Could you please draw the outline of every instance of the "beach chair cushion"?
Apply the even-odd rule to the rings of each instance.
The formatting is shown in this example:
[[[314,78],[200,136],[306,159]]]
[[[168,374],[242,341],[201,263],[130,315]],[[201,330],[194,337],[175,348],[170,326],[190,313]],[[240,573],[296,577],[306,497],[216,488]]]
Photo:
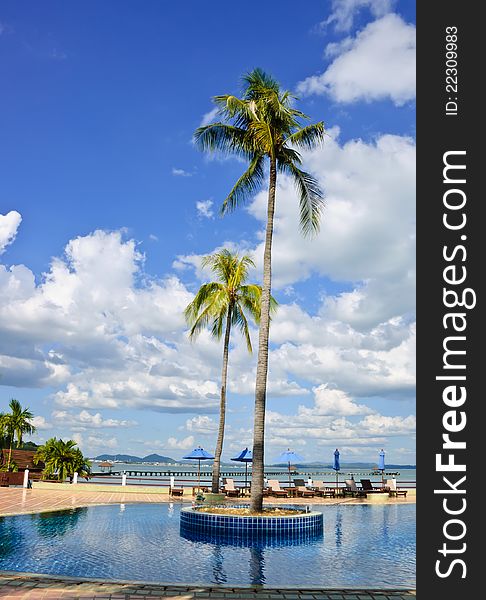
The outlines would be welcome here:
[[[283,496],[287,497],[288,495],[287,491],[280,488],[280,483],[276,480],[268,480],[268,485],[270,489],[270,494],[278,496]]]

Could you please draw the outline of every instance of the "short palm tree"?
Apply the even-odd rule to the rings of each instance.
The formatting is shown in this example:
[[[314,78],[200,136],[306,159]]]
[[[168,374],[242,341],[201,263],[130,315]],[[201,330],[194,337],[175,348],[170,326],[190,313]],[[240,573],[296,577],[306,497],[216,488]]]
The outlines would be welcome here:
[[[196,144],[203,150],[234,154],[249,161],[249,166],[233,187],[222,205],[222,213],[233,210],[262,187],[265,177],[264,164],[269,163],[269,177],[266,233],[265,238],[257,371],[255,393],[254,436],[251,511],[258,511],[262,509],[264,477],[264,437],[270,315],[271,281],[271,260],[277,177],[278,172],[291,176],[296,185],[300,206],[300,225],[304,234],[316,233],[319,229],[323,195],[315,178],[301,169],[301,158],[298,149],[310,149],[322,142],[325,134],[323,122],[302,126],[302,121],[309,117],[293,107],[294,97],[287,91],[282,91],[277,81],[258,68],[243,78],[245,88],[241,99],[232,95],[215,96],[214,100],[219,110],[221,121],[198,128],[194,135]]]
[[[9,448],[9,452],[7,466],[7,470],[10,469],[12,449],[15,444],[20,448],[24,434],[33,434],[36,430],[35,426],[30,421],[35,417],[28,408],[23,409],[20,403],[15,399],[11,399],[9,405],[11,413],[4,413],[0,418],[1,427],[5,433],[8,440]]]
[[[84,457],[81,451],[77,446],[76,442],[72,440],[64,441],[55,437],[49,439],[46,443],[37,450],[34,460],[34,464],[44,463],[43,477],[48,478],[56,477],[61,482],[68,478],[72,478],[76,472],[83,477],[89,476],[90,472],[90,466],[88,462]]]
[[[8,418],[7,420],[7,415],[4,413],[0,413],[0,448],[4,448],[8,447],[7,424]]]
[[[227,379],[230,336],[232,327],[237,326],[245,338],[248,351],[252,353],[252,347],[249,330],[248,317],[258,323],[260,319],[261,286],[247,283],[248,269],[255,266],[252,259],[246,255],[241,257],[225,249],[212,255],[203,258],[202,265],[210,268],[216,276],[217,281],[203,284],[192,301],[185,310],[186,320],[190,328],[189,335],[194,338],[209,325],[213,336],[219,340],[224,335],[220,401],[219,426],[212,475],[212,491],[216,494],[219,490],[220,467],[225,425]]]

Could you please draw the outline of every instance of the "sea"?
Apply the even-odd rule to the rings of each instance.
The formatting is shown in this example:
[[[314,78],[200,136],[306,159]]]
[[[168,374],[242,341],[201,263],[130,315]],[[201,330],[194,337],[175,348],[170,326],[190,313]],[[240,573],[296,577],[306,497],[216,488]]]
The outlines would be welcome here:
[[[127,475],[127,483],[131,484],[160,485],[169,485],[171,477],[174,477],[174,485],[197,483],[198,475],[198,464],[135,463],[111,462],[112,468],[100,467],[100,461],[92,461],[93,476],[89,481],[93,483],[121,483],[121,474],[125,471]],[[314,481],[322,481],[331,485],[336,484],[336,472],[328,467],[309,466],[298,468],[291,467],[290,479],[303,479],[307,482],[310,477]],[[351,468],[344,467],[338,474],[338,483],[343,484],[345,479],[354,478],[358,483],[361,478],[370,480],[375,484],[381,483],[382,479],[381,472],[368,468]],[[394,467],[389,469],[385,468],[383,475],[384,480],[395,477],[400,487],[407,488],[416,488],[416,468],[408,468]],[[232,477],[237,485],[245,483],[245,478],[251,480],[251,465],[249,465],[245,476],[245,464],[222,464],[221,469],[221,477]],[[267,479],[276,479],[283,483],[289,482],[289,472],[285,467],[265,466],[265,475]],[[211,478],[212,465],[201,461],[200,468],[200,485],[210,484]],[[102,472],[103,476],[96,476]]]

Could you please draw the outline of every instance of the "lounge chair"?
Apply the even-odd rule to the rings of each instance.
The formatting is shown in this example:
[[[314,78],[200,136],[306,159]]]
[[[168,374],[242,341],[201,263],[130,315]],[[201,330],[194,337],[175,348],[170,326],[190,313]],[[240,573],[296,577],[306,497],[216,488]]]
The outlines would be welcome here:
[[[394,479],[388,480],[387,479],[385,486],[385,490],[388,491],[390,497],[397,496],[395,497],[402,496],[406,497],[407,493],[407,490],[398,488],[396,479],[392,478]]]
[[[362,489],[367,493],[382,493],[387,491],[384,487],[379,488],[374,488],[371,482],[371,480],[367,479],[362,479],[360,480],[362,487]]]
[[[343,489],[343,494],[345,498],[349,494],[353,497],[367,497],[367,492],[362,489],[358,489],[356,483],[354,479],[345,480],[345,486]]]
[[[278,497],[288,497],[288,493],[287,491],[280,488],[280,483],[276,480],[268,480],[268,485],[270,489],[270,495]]]
[[[324,497],[330,497],[334,498],[335,496],[335,490],[334,488],[330,488],[325,486],[323,481],[315,481],[314,484],[311,489],[314,491],[317,496]]]
[[[297,496],[304,497],[314,497],[315,493],[314,489],[308,488],[305,484],[305,480],[303,479],[293,479],[293,481],[295,488],[296,492],[295,492]]]
[[[177,487],[169,487],[169,495],[172,496],[183,496],[184,492],[184,491],[183,487],[175,488]]]
[[[296,486],[296,495],[302,497],[314,497],[316,492],[312,489],[310,489],[305,486]]]
[[[240,495],[240,489],[235,486],[234,481],[232,478],[226,478],[222,481],[224,481],[224,486],[223,484],[222,489],[226,496],[231,497],[239,497]]]

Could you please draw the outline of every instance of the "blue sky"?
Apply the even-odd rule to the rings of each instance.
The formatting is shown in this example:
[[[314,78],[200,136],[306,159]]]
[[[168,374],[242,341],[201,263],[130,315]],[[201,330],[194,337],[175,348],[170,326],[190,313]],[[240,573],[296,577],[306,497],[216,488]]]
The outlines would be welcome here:
[[[257,194],[246,207],[222,219],[218,207],[245,165],[237,160],[203,156],[190,143],[195,128],[212,118],[212,95],[239,92],[241,75],[259,65],[300,97],[299,107],[316,121],[324,120],[329,135],[323,147],[304,155],[305,166],[318,177],[327,195],[323,226],[318,240],[303,240],[295,224],[295,192],[284,178],[279,186],[274,258],[275,294],[281,305],[272,327],[268,409],[268,461],[289,444],[310,460],[330,460],[333,448],[340,447],[343,460],[373,460],[381,447],[386,447],[391,462],[415,462],[414,332],[415,50],[414,3],[383,0],[350,0],[310,3],[299,13],[292,2],[245,4],[245,15],[228,14],[227,2],[166,4],[161,2],[3,3],[0,7],[0,72],[4,83],[0,101],[0,411],[14,396],[37,415],[37,442],[53,435],[75,438],[90,456],[101,452],[160,453],[178,457],[194,444],[214,448],[221,347],[204,334],[196,344],[189,344],[180,312],[207,275],[200,268],[200,257],[224,246],[252,253],[257,264],[254,279],[260,278],[265,193]],[[224,457],[250,444],[255,357],[250,358],[236,335],[231,356],[228,428]]]

